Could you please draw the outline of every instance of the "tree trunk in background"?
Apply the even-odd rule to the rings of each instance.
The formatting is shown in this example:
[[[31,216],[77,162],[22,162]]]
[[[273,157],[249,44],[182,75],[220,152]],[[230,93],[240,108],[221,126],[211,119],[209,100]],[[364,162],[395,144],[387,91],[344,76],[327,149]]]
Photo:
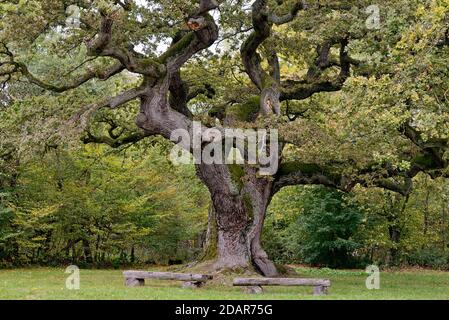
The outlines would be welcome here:
[[[85,262],[89,264],[93,263],[93,260],[90,245],[88,240],[86,239],[82,239],[83,249],[84,256],[85,260]]]
[[[400,242],[401,230],[399,229],[395,226],[390,226],[389,229],[389,233],[390,239],[394,244],[394,248],[393,246],[390,250],[390,259],[391,263],[395,265],[396,264],[398,263],[398,255],[399,251],[398,246]]]
[[[235,270],[252,269],[266,276],[274,276],[278,274],[274,265],[268,258],[260,243],[261,234],[267,206],[271,198],[272,181],[267,177],[257,177],[257,168],[235,165],[206,165],[202,164],[197,166],[198,175],[209,189],[212,199],[212,206],[209,212],[209,223],[203,260],[215,260],[215,266],[217,270],[228,269]]]
[[[135,246],[133,245],[131,249],[130,258],[130,262],[133,263],[135,262]]]
[[[428,231],[429,223],[429,206],[430,192],[432,192],[428,189],[426,193],[425,204],[425,208],[423,213],[424,217],[424,223],[423,232],[424,236],[426,236]],[[426,180],[426,189],[427,187],[427,178]]]
[[[441,222],[441,233],[442,243],[442,247],[443,253],[446,249],[446,245],[447,247],[446,240],[446,231],[447,227],[446,222],[446,208],[447,210],[446,204],[447,203],[443,202],[441,216],[442,221]],[[448,206],[449,208],[449,205]]]
[[[399,203],[402,201],[402,206],[398,210],[396,214],[395,204],[393,202],[391,212],[392,210],[392,215],[388,218],[389,224],[388,230],[389,232],[390,241],[392,241],[394,245],[390,250],[390,263],[393,263],[395,265],[399,263],[399,247],[401,239],[403,228],[403,224],[401,220],[403,220],[404,216],[410,197],[410,195],[405,196],[405,198],[398,194],[396,197],[396,202]]]

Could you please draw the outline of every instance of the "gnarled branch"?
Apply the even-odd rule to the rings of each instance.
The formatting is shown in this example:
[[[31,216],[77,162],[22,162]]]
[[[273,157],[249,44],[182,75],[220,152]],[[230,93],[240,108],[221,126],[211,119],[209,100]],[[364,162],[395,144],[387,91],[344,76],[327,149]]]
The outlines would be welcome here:
[[[377,168],[368,168],[364,170],[360,170],[357,175],[346,176],[338,172],[332,171],[326,167],[321,165],[296,162],[286,162],[281,165],[279,170],[275,177],[273,193],[275,193],[287,186],[306,184],[322,185],[338,189],[347,192],[351,191],[357,184],[368,187],[375,186],[389,190],[404,195],[408,195],[412,191],[413,183],[412,179],[421,171],[415,168],[406,172],[401,172],[397,170],[386,170],[386,172]],[[398,177],[402,179],[402,182],[396,180]]]
[[[5,71],[0,71],[0,76],[10,76],[16,73],[20,74],[25,77],[26,77],[29,82],[38,86],[46,90],[52,91],[57,93],[61,93],[78,87],[92,79],[106,80],[121,72],[126,68],[120,63],[114,63],[103,69],[96,68],[94,69],[88,69],[85,73],[71,81],[71,83],[63,85],[57,85],[45,82],[32,74],[24,63],[16,61],[14,55],[8,48],[6,44],[2,44],[4,49],[0,51],[0,54],[6,55],[8,59],[6,61],[0,62],[0,67],[5,66],[9,66],[13,68]]]
[[[98,34],[96,37],[86,44],[88,49],[88,55],[93,56],[105,56],[117,59],[128,71],[154,77],[160,77],[165,71],[165,67],[155,59],[141,57],[132,50],[113,43],[112,36],[114,17],[113,15],[107,15],[103,13],[102,15],[100,29]]]
[[[303,0],[298,0],[300,1],[295,2],[291,8],[290,7],[290,12],[284,15],[280,16],[278,16],[274,14],[270,14],[269,17],[269,21],[277,25],[281,25],[292,21],[297,15],[299,11],[305,8],[305,4]]]
[[[149,134],[141,131],[127,135],[121,135],[117,137],[107,136],[105,135],[101,136],[97,136],[93,135],[90,131],[87,131],[86,136],[82,138],[82,142],[86,144],[90,143],[105,144],[113,148],[118,148],[122,146],[131,144],[136,143],[140,141],[149,136]]]
[[[351,65],[358,65],[359,62],[351,58],[347,52],[348,40],[347,38],[329,40],[317,48],[317,57],[314,63],[309,69],[305,78],[301,80],[286,80],[281,82],[281,94],[280,99],[281,101],[290,100],[302,100],[310,97],[316,93],[323,92],[333,92],[341,90],[345,82],[350,75]],[[333,80],[322,79],[321,75],[323,71],[333,66],[337,66],[341,69],[339,73]],[[340,47],[339,60],[338,62],[334,61],[330,58],[330,53],[333,43],[338,43]]]

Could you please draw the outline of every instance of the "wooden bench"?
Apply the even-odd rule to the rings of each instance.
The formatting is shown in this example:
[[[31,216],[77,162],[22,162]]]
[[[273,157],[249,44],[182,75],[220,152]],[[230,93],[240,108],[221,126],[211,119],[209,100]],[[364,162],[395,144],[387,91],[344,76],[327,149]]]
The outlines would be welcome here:
[[[186,274],[180,273],[162,272],[158,272],[136,271],[131,270],[129,271],[124,271],[123,274],[125,278],[125,286],[132,287],[141,286],[145,286],[145,279],[171,280],[183,281],[183,287],[197,288],[201,286],[213,278],[211,275],[197,274]]]
[[[233,286],[242,286],[247,287],[246,291],[249,293],[262,293],[263,291],[262,286],[312,286],[314,295],[326,295],[331,284],[329,279],[314,279],[292,278],[235,278],[233,282]]]

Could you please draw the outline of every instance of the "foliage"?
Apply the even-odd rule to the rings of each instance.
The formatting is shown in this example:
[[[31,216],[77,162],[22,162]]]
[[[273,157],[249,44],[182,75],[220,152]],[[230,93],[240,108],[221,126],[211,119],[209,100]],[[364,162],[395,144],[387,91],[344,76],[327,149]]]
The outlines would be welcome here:
[[[18,248],[11,258],[17,264],[58,264],[67,262],[101,265],[112,265],[144,262],[167,263],[171,260],[184,261],[197,253],[199,244],[197,240],[203,229],[203,221],[207,203],[201,197],[202,187],[192,184],[192,175],[179,169],[171,167],[156,147],[148,149],[143,153],[134,147],[121,154],[115,154],[100,146],[94,147],[89,146],[70,153],[63,150],[50,151],[41,158],[31,160],[21,167],[15,202],[7,212],[14,213],[14,218],[6,221],[10,228],[2,228],[3,232],[10,232],[2,238],[9,238],[8,248]],[[188,193],[184,190],[188,184],[190,188]]]
[[[0,196],[0,261],[7,261],[11,262],[9,258],[12,254],[15,248],[11,245],[12,243],[11,238],[14,236],[15,232],[12,226],[12,222],[14,218],[14,214],[12,210],[6,205],[8,205],[7,200],[9,194],[3,193]]]
[[[357,261],[354,257],[356,250],[361,246],[353,238],[361,222],[362,214],[358,208],[347,204],[342,193],[322,188],[291,189],[291,193],[295,194],[297,200],[292,203],[292,196],[287,192],[279,195],[279,200],[275,201],[268,211],[273,215],[268,218],[264,236],[266,248],[270,254],[280,262],[300,262],[315,265],[334,267],[343,267],[354,266]],[[282,206],[288,201],[288,207]]]
[[[432,268],[439,268],[443,269],[447,268],[449,262],[447,254],[443,250],[436,248],[425,248],[413,253],[408,257],[408,261],[411,265],[427,267]]]
[[[365,215],[364,222],[357,237],[364,244],[364,248],[358,252],[368,260],[380,264],[396,265],[401,264],[417,264],[418,260],[425,261],[427,255],[431,261],[435,259],[430,256],[441,257],[440,262],[448,258],[448,208],[447,181],[443,179],[431,180],[428,176],[421,175],[416,178],[414,192],[406,198],[378,189],[357,189],[353,200],[363,208]],[[425,265],[436,267],[448,267],[440,263],[425,263]]]
[[[416,178],[414,192],[407,198],[378,188],[357,188],[350,194],[344,197],[344,203],[356,211],[343,209],[344,215],[353,213],[354,222],[359,221],[348,245],[353,249],[351,258],[361,264],[375,264],[381,266],[389,266],[408,265],[444,269],[448,268],[449,247],[448,249],[449,234],[447,180],[443,179],[431,180],[428,176],[421,175]],[[338,214],[330,216],[329,212],[334,214],[340,212],[332,208],[345,208],[335,203],[334,195],[316,193],[311,188],[293,187],[284,190],[277,195],[270,206],[264,230],[264,244],[269,254],[279,263],[311,263],[308,258],[317,256],[326,242],[316,230],[329,231],[342,224]],[[308,237],[318,239],[317,246],[306,246],[303,240]],[[327,201],[333,210],[325,210]],[[304,208],[309,208],[309,216]],[[309,248],[314,251],[304,252]]]
[[[298,223],[300,227],[300,231],[303,235],[301,246],[301,253],[306,263],[331,267],[345,267],[354,266],[355,262],[353,258],[356,249],[360,248],[360,244],[354,241],[353,237],[361,220],[361,212],[355,207],[346,204],[341,193],[320,188],[312,191],[309,199],[306,199],[302,214],[299,218]]]

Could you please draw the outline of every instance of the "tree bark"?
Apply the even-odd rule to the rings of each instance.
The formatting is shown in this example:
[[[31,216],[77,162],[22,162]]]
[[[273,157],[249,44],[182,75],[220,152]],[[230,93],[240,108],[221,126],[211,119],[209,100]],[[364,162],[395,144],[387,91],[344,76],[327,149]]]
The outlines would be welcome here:
[[[390,250],[390,262],[394,265],[398,264],[399,256],[399,251],[398,247],[400,242],[401,234],[401,230],[396,226],[390,226],[389,228],[389,232],[390,240],[392,241],[393,245],[393,246]]]
[[[82,239],[83,249],[84,254],[84,258],[85,262],[89,264],[93,263],[93,261],[92,254],[89,242],[87,239]]]
[[[228,269],[236,271],[248,269],[257,271],[265,276],[277,276],[277,271],[274,265],[268,258],[260,243],[262,229],[267,207],[271,199],[272,181],[266,177],[259,177],[256,169],[248,166],[230,165],[206,165],[202,164],[197,166],[198,175],[208,188],[212,198],[212,207],[209,213],[208,233],[203,260],[215,260],[215,268],[219,270]]]

